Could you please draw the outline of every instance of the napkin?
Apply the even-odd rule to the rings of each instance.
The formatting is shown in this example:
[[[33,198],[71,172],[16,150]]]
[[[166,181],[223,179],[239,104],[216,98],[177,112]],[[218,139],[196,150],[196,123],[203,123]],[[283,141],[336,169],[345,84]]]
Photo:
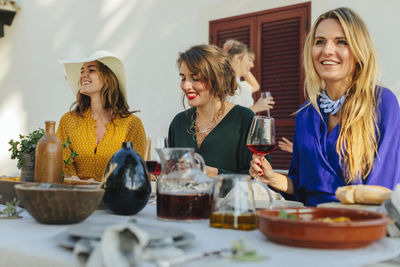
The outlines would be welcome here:
[[[89,267],[97,267],[101,266],[110,267],[123,267],[134,266],[140,263],[161,259],[167,259],[183,255],[183,251],[173,245],[172,240],[160,240],[155,244],[150,242],[148,233],[140,228],[131,223],[123,223],[108,227],[104,232],[100,241],[89,239],[82,239],[76,243],[74,250],[74,254],[80,263]]]
[[[271,201],[270,196],[272,199],[272,201],[279,200],[283,200],[283,197],[278,193],[257,181],[253,181],[252,186],[254,195],[255,207],[257,209],[265,208],[269,207]],[[251,203],[251,196],[248,192],[248,187],[247,183],[237,183],[234,188],[233,188],[227,193],[225,197],[218,202],[219,206],[227,206],[234,207],[235,203],[235,197],[246,196],[248,197],[248,203]]]

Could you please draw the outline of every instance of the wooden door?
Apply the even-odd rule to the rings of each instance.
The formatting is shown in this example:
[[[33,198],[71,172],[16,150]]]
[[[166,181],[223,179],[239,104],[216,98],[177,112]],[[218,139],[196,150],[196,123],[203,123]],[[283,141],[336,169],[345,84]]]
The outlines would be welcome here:
[[[272,111],[270,115],[276,119],[276,141],[280,140],[283,135],[292,141],[295,125],[295,118],[293,114],[304,101],[303,86],[302,57],[301,59],[305,36],[308,30],[308,24],[310,17],[311,2],[300,4],[222,19],[210,21],[210,43],[220,46],[228,39],[235,39],[243,42],[255,51],[256,57],[254,73],[261,86],[261,91],[270,91],[276,103]],[[291,161],[291,154],[277,149],[271,154],[272,164],[275,169],[288,169]],[[260,91],[252,97],[259,99]]]

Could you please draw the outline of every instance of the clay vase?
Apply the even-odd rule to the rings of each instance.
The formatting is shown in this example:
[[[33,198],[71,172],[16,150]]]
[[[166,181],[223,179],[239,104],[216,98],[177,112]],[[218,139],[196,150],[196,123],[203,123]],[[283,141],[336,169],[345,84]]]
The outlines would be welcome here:
[[[24,152],[23,157],[24,162],[21,169],[20,180],[24,182],[33,182],[34,180],[34,171],[35,163],[31,154],[25,153]]]
[[[45,133],[43,137],[39,140],[36,147],[35,158],[35,182],[43,182],[58,183],[62,183],[62,167],[63,161],[62,146],[60,141],[57,137],[55,133],[55,121],[45,121]]]
[[[105,186],[104,203],[113,213],[123,215],[134,215],[143,209],[148,202],[151,191],[151,185],[148,172],[145,166],[145,162],[137,152],[133,150],[131,142],[122,142],[122,148],[113,155],[109,161],[105,170],[106,175],[109,171],[110,167],[116,164],[116,167],[106,181]]]

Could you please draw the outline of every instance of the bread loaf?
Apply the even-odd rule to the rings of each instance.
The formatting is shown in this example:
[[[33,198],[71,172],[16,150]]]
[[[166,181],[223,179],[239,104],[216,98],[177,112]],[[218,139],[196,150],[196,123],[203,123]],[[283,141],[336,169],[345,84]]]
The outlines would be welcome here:
[[[345,186],[337,188],[335,195],[342,203],[355,204],[353,203],[360,204],[380,204],[389,198],[392,192],[391,190],[382,186],[374,185],[351,185],[349,186]]]

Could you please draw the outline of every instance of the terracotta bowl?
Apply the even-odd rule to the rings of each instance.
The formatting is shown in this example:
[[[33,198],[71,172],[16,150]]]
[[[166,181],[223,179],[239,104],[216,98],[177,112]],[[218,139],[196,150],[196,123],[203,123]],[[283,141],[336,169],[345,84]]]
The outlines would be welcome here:
[[[57,184],[38,184],[23,184],[15,185],[15,189],[18,197],[23,205],[33,218],[35,218],[38,222],[46,224],[69,224],[81,222],[89,216],[100,205],[105,190],[86,186],[73,186]]]
[[[387,224],[392,220],[382,214],[374,212],[359,210],[354,210],[339,208],[311,208],[303,207],[301,208],[284,208],[286,212],[296,215],[299,219],[283,219],[277,217],[281,209],[261,210],[257,211],[259,230],[270,240],[274,242],[286,245],[301,247],[321,248],[330,249],[339,249],[356,248],[366,246],[385,237]],[[316,219],[330,217],[328,218],[343,217],[349,217],[351,221],[345,222],[326,222],[316,221]]]

